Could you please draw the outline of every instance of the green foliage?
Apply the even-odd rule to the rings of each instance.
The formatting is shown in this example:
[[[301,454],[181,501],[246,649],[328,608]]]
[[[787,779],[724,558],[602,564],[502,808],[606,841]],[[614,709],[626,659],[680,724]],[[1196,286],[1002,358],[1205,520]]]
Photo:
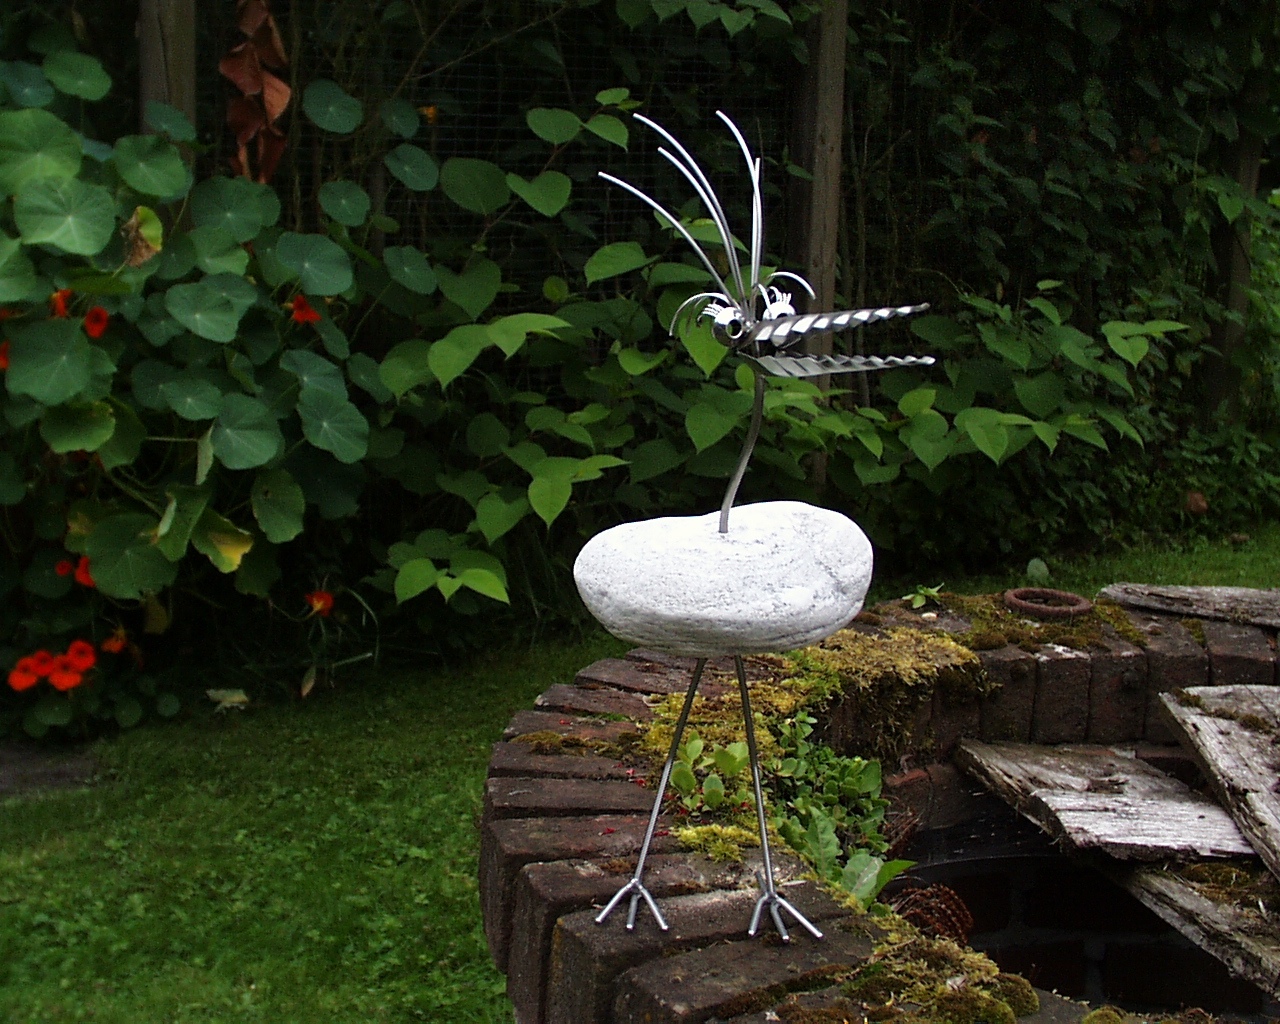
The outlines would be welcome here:
[[[739,807],[750,804],[752,799],[750,775],[745,770],[749,764],[748,746],[740,741],[721,746],[708,747],[695,730],[688,730],[685,742],[679,747],[669,782],[687,811],[694,814],[715,810],[721,806]]]

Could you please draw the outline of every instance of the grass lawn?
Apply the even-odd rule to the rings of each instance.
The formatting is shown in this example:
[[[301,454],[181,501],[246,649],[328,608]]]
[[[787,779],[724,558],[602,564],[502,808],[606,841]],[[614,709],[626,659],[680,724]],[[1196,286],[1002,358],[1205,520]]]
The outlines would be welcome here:
[[[512,712],[595,658],[618,653],[625,645],[599,635],[579,643],[551,643],[490,656],[464,668],[436,667],[346,684],[291,706],[268,705],[130,732],[96,747],[107,776],[95,789],[0,801],[0,1020],[8,1024],[54,1024],[82,1019],[107,1024],[447,1022],[506,1022],[512,1019],[502,976],[492,967],[482,934],[476,889],[477,819],[489,749]],[[1116,558],[1051,565],[1054,586],[1089,594],[1116,580],[1267,587],[1280,583],[1280,526],[1267,525],[1244,544],[1204,543],[1179,550],[1151,548]],[[976,594],[1026,582],[1015,576],[947,580],[947,589]],[[911,588],[891,583],[876,586],[880,600]]]

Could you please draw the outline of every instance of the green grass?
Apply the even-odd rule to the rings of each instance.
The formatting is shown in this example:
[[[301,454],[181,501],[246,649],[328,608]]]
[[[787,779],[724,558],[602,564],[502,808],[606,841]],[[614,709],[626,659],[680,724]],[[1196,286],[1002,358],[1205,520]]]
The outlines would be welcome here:
[[[9,1024],[49,1024],[85,1020],[108,1024],[190,1024],[225,1021],[288,1024],[382,1021],[485,1022],[511,1020],[502,977],[492,966],[483,937],[476,888],[477,822],[489,749],[510,716],[553,681],[568,681],[585,663],[622,649],[611,637],[510,652],[463,670],[410,672],[314,695],[304,705],[259,707],[131,733],[97,747],[110,776],[95,789],[0,801],[0,1019]]]
[[[108,1024],[464,1022],[510,1022],[503,977],[493,969],[482,934],[476,887],[477,819],[489,749],[512,713],[592,660],[624,649],[616,640],[599,636],[580,643],[552,643],[492,655],[465,668],[401,672],[315,694],[305,703],[263,706],[125,734],[96,748],[108,776],[93,789],[0,801],[0,1019],[9,1024],[54,1024],[82,1020]],[[1269,587],[1280,583],[1280,525],[1258,527],[1247,544],[1203,543],[1072,562],[1050,560],[1054,585],[1087,594],[1114,580]],[[1020,574],[947,580],[948,589],[979,594],[1026,582]],[[893,597],[930,580],[878,583],[878,598]]]

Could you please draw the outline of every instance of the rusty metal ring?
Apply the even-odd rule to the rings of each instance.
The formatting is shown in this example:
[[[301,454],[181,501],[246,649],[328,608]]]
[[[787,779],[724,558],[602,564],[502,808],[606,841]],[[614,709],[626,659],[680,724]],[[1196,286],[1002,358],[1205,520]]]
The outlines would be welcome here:
[[[1076,594],[1048,588],[1025,587],[1008,590],[1004,595],[1004,603],[1011,610],[1043,620],[1069,619],[1089,612],[1092,608],[1092,602]]]

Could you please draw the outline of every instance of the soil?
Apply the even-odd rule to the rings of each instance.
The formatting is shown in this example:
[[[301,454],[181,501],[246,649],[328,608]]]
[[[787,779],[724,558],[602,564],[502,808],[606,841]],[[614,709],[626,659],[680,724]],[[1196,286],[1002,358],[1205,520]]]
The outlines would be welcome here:
[[[0,799],[27,794],[42,790],[78,788],[92,784],[98,775],[98,764],[85,746],[48,746],[18,739],[0,739]]]

